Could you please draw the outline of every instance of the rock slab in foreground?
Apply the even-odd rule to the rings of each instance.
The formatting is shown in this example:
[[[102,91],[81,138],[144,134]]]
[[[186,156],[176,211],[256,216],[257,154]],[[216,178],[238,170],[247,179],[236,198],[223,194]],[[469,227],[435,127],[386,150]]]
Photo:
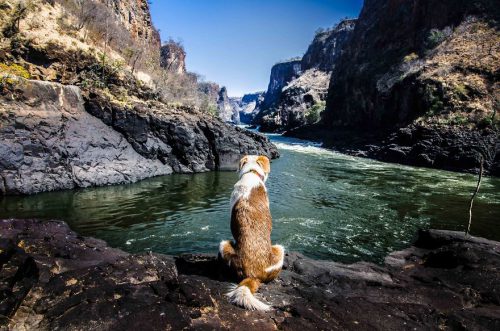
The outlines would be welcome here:
[[[260,296],[276,307],[270,312],[250,312],[228,304],[224,294],[232,281],[213,256],[182,256],[177,258],[158,254],[131,255],[108,247],[103,241],[78,236],[63,222],[30,220],[2,220],[0,224],[0,314],[7,317],[0,320],[0,328],[86,330],[112,330],[129,329],[152,330],[179,329],[304,330],[308,329],[369,330],[426,330],[431,329],[454,330],[500,330],[500,243],[478,238],[463,239],[463,233],[433,230],[420,233],[415,246],[387,256],[384,267],[362,262],[350,265],[309,259],[297,253],[287,254],[284,270],[278,280],[260,288]]]

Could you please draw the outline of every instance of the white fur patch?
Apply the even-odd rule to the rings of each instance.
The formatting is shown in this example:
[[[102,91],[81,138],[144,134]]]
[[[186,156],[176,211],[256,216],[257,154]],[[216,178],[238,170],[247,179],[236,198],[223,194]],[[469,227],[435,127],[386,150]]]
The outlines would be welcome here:
[[[229,244],[229,241],[227,240],[223,241],[221,241],[219,245],[219,252],[222,258],[225,258],[224,253],[223,254],[224,250],[224,246],[227,244]]]
[[[230,302],[246,309],[251,310],[268,311],[271,307],[257,299],[251,292],[247,286],[235,286],[231,291],[226,294],[228,297]]]
[[[230,211],[232,212],[234,205],[241,199],[248,199],[252,189],[257,187],[261,185],[265,187],[263,181],[255,174],[250,172],[243,175],[240,179],[235,185],[231,196],[230,205]]]
[[[248,199],[252,189],[261,185],[263,186],[265,191],[268,192],[265,186],[265,182],[267,179],[268,174],[266,174],[262,168],[257,162],[259,156],[247,156],[246,162],[239,172],[240,179],[235,185],[231,196],[230,205],[230,212],[232,213],[233,208],[236,203],[241,199]],[[257,172],[259,175],[255,174],[253,171]]]
[[[281,259],[275,264],[265,269],[266,272],[269,273],[281,269],[283,265],[285,252],[284,247],[280,245],[276,245],[272,247],[277,247],[280,249],[281,253]]]

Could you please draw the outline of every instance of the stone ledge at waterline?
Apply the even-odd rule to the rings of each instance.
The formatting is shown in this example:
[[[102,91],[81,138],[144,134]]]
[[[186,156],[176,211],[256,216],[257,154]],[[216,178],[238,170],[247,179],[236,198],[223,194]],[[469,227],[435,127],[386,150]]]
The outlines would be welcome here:
[[[315,329],[364,330],[423,330],[435,329],[500,330],[500,243],[472,237],[464,239],[463,233],[433,230],[420,232],[413,247],[389,255],[382,266],[363,262],[347,265],[333,262],[313,260],[288,251],[283,271],[277,280],[260,288],[259,295],[275,307],[269,312],[250,312],[229,304],[224,294],[234,280],[227,277],[227,273],[214,256],[190,255],[175,257],[152,253],[133,255],[108,247],[104,241],[77,235],[63,222],[32,220],[0,220],[0,329],[83,330],[178,330],[182,329],[301,330]]]
[[[79,87],[41,81],[21,80],[10,94],[0,94],[0,194],[28,194],[55,190],[133,182],[149,177],[177,172],[185,173],[227,169],[237,165],[242,154],[263,154],[275,159],[279,155],[277,149],[266,137],[228,125],[215,118],[190,110],[171,109],[159,102],[143,102],[128,106],[110,103],[105,97],[96,95],[82,96]]]

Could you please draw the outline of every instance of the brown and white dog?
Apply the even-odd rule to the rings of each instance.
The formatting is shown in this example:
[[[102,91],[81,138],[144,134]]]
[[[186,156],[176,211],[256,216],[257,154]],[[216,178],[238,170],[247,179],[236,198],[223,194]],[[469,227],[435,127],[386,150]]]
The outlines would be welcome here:
[[[256,156],[252,155],[243,157],[240,162],[239,171],[239,181],[235,184],[231,199],[231,231],[235,241],[221,241],[219,249],[220,256],[237,274],[243,280],[227,294],[231,302],[250,310],[268,310],[270,306],[260,301],[253,295],[257,290],[262,282],[269,282],[276,278],[282,269],[284,254],[284,248],[280,245],[272,246],[271,241],[272,220],[269,207],[269,201],[265,184],[270,172],[270,160],[265,156]]]

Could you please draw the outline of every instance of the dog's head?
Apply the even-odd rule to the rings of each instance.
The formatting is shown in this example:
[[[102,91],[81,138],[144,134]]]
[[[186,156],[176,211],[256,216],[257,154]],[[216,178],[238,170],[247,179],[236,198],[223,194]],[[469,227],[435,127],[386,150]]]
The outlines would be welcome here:
[[[239,171],[240,177],[249,172],[254,172],[258,174],[264,182],[266,181],[270,172],[270,161],[268,157],[261,155],[262,156],[254,155],[246,155],[240,160]]]

